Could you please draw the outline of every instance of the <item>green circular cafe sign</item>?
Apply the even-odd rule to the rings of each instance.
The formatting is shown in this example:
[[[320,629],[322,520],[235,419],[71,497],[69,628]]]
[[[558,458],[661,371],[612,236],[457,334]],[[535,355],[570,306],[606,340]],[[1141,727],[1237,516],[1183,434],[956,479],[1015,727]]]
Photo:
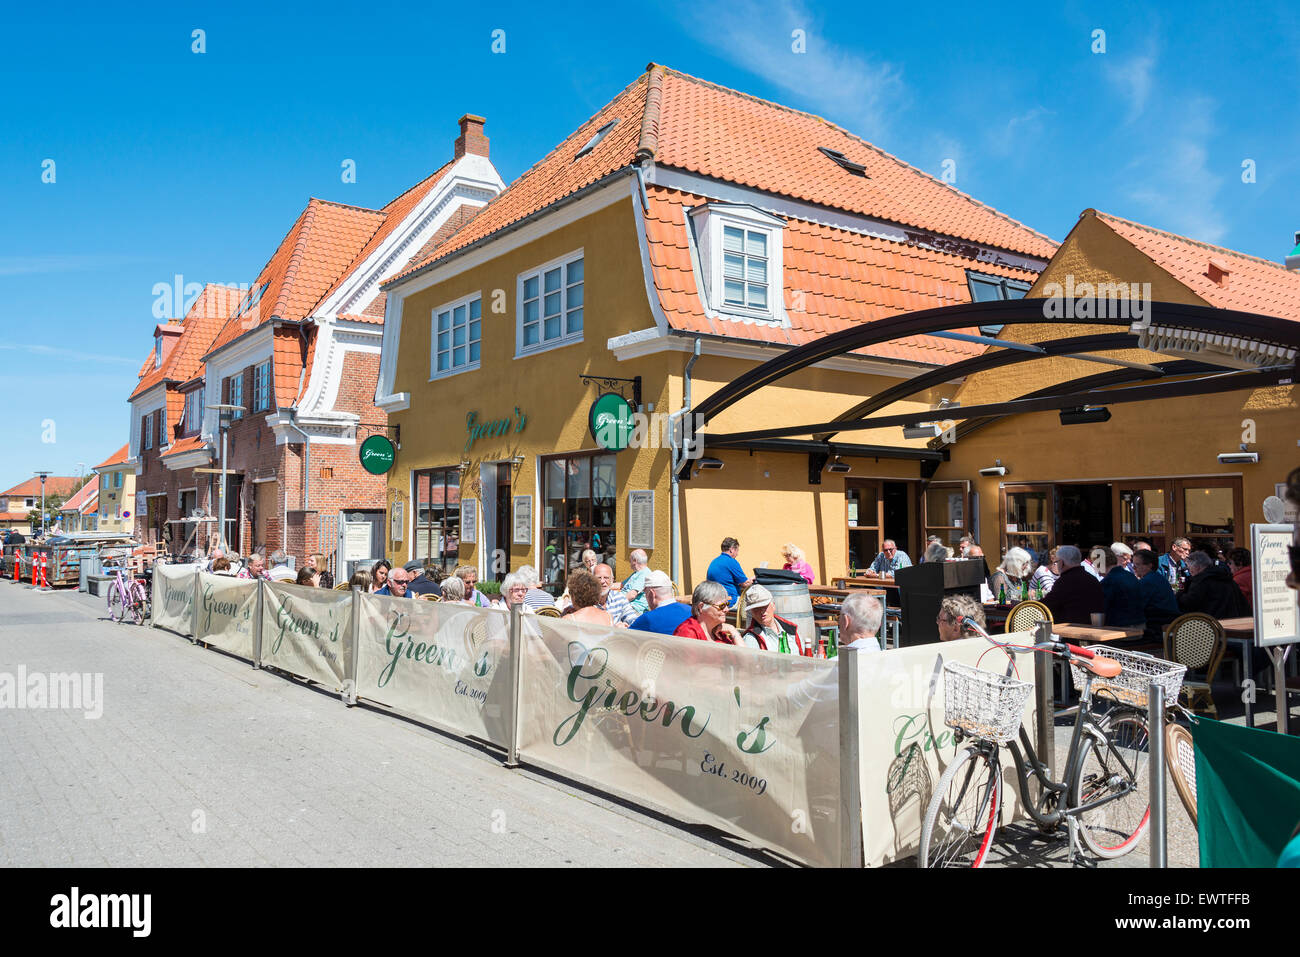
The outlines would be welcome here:
[[[589,429],[598,446],[606,450],[621,451],[628,446],[634,429],[633,408],[627,400],[615,393],[603,393],[593,403],[589,412]]]
[[[372,435],[362,442],[359,452],[359,459],[364,469],[371,474],[379,475],[384,474],[392,468],[395,460],[395,448],[392,442],[386,437],[382,435]]]

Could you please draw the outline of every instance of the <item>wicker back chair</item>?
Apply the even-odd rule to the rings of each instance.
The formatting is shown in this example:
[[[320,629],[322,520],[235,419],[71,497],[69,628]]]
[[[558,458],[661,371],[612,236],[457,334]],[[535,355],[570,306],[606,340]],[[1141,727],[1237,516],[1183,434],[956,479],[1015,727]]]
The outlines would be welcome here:
[[[440,602],[442,598],[438,595],[430,594],[425,594],[420,596],[423,600],[433,602]]]
[[[1166,725],[1165,735],[1167,763],[1177,792],[1193,824],[1197,825],[1197,808],[1195,754],[1192,736],[1184,726],[1172,722]]]
[[[1016,604],[1007,615],[1004,632],[1008,633],[1032,631],[1037,622],[1045,620],[1049,622],[1054,621],[1051,611],[1041,602],[1034,600],[1026,600]]]
[[[1185,665],[1189,671],[1205,671],[1205,680],[1183,680],[1182,693],[1187,696],[1190,709],[1199,712],[1198,703],[1204,700],[1206,712],[1217,718],[1217,711],[1211,692],[1212,682],[1225,654],[1226,643],[1222,627],[1216,619],[1204,613],[1187,613],[1173,620],[1166,628],[1164,634],[1164,658]]]
[[[337,583],[333,586],[333,590],[345,592],[350,590],[350,584],[346,581]]]
[[[538,608],[536,614],[543,617],[554,618],[559,618],[563,616],[559,609],[553,606]]]

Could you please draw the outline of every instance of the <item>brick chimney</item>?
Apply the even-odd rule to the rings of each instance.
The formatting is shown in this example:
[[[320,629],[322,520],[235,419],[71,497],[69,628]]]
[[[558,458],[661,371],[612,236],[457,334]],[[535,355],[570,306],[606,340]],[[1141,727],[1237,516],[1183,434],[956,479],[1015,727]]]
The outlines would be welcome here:
[[[455,141],[454,150],[454,158],[458,160],[468,153],[484,157],[489,157],[489,140],[484,134],[483,129],[486,121],[484,117],[471,114],[464,114],[459,120],[460,134]]]

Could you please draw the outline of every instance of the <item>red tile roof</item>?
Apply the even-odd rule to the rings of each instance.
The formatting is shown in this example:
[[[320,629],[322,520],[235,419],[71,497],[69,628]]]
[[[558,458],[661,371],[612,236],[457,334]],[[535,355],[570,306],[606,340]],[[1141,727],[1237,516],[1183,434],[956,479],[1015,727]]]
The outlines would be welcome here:
[[[65,501],[58,511],[76,511],[80,513],[85,513],[88,506],[93,512],[98,500],[98,480],[91,480]]]
[[[127,443],[106,460],[94,468],[98,469],[118,465],[124,462],[128,456],[129,452],[129,443]]]
[[[650,207],[645,218],[653,280],[670,327],[681,331],[746,337],[779,344],[799,345],[853,325],[900,313],[970,301],[966,268],[1033,283],[1036,273],[971,260],[955,255],[793,219],[784,228],[785,304],[791,324],[789,329],[769,322],[743,323],[732,319],[709,320],[697,289],[688,243],[683,206],[700,206],[705,198],[652,186],[647,189]],[[984,345],[924,336],[896,340],[867,348],[862,354],[895,360],[944,365],[984,352]]]
[[[186,382],[202,370],[202,358],[222,325],[240,299],[243,292],[236,287],[217,284],[207,284],[191,306],[181,323],[182,333],[159,368],[152,367],[153,351],[146,363],[144,374],[130,396],[132,400],[165,380]]]
[[[649,69],[567,139],[508,187],[452,238],[404,275],[485,237],[561,199],[644,156],[658,164],[792,198],[1048,260],[1057,246],[1052,240],[900,160],[823,119],[652,64]],[[849,173],[817,148],[833,148],[866,168],[866,178]],[[574,159],[596,130],[613,119],[616,124],[586,156]]]
[[[386,219],[382,212],[312,198],[259,275],[252,287],[253,291],[266,287],[257,304],[241,315],[232,315],[216,337],[208,351],[215,352],[250,330],[276,318],[293,321],[303,319],[345,272]]]
[[[1283,265],[1153,228],[1089,208],[1080,217],[1093,215],[1211,306],[1300,320],[1300,273],[1289,272]],[[1214,270],[1210,268],[1211,259],[1218,261]],[[1227,270],[1226,275],[1219,272],[1224,266]]]
[[[75,476],[49,476],[46,481],[45,490],[47,497],[57,495],[66,497],[77,491],[83,480]],[[0,497],[37,496],[41,495],[41,483],[39,477],[32,477],[8,490],[0,492]]]

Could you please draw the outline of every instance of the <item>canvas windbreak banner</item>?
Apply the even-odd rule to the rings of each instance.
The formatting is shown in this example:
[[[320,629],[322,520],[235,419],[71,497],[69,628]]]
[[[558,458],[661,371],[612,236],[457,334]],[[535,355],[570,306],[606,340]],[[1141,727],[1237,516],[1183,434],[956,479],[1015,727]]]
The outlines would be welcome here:
[[[199,591],[194,621],[195,639],[251,661],[255,655],[255,636],[259,583],[255,580],[242,580],[227,576],[199,573]]]
[[[353,646],[351,623],[352,594],[293,584],[268,582],[263,584],[263,603],[261,659],[263,664],[274,666],[317,682],[335,690],[340,690],[348,674]]]
[[[186,636],[192,635],[192,613],[194,597],[196,566],[192,564],[174,565],[155,563],[153,573],[152,624]]]
[[[587,781],[604,790],[661,807],[682,818],[708,823],[818,866],[839,864],[838,677],[836,663],[699,641],[527,616],[523,620],[524,656],[520,756]]]
[[[921,825],[937,782],[958,751],[952,730],[945,724],[943,663],[956,661],[999,674],[1005,673],[1007,657],[982,637],[903,648],[881,654],[858,654],[859,694],[858,731],[864,863],[870,867],[913,856],[918,852]],[[1022,815],[1014,764],[1008,752],[1003,758],[1003,823]],[[1019,679],[1034,682],[1034,666],[1043,667],[1038,655],[1018,655]],[[1033,740],[1036,709],[1032,693],[1021,720]],[[1019,644],[1032,644],[1034,639],[1027,634],[999,636],[999,640],[1014,639]]]
[[[505,611],[451,603],[439,603],[358,593],[359,609],[357,644],[358,662],[357,695],[397,709],[461,735],[479,738],[504,747],[508,745],[507,721],[510,713],[511,687],[508,656],[509,618]]]

